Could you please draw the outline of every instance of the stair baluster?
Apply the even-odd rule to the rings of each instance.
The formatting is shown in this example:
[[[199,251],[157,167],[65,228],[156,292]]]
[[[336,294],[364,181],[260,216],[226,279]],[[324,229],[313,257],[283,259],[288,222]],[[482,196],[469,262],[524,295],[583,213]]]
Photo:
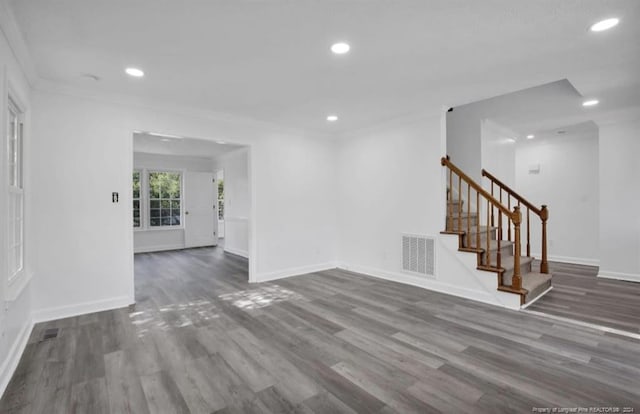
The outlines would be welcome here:
[[[527,257],[531,257],[530,246],[530,209],[531,208],[527,207],[527,244],[526,249],[527,253]]]
[[[461,218],[462,214],[462,192],[461,188],[462,178],[459,174],[458,179],[459,177],[458,188],[458,224],[457,229],[458,231],[462,231],[462,222]]]
[[[541,212],[540,216],[542,221],[542,248],[541,271],[543,273],[549,273],[547,257],[547,230],[548,210],[546,205],[542,205]]]
[[[453,221],[453,194],[452,177],[453,173],[452,170],[449,170],[449,186],[447,194],[448,199],[447,206],[447,213],[449,218],[448,223],[448,228],[449,232],[454,230]]]
[[[501,250],[502,228],[502,212],[498,210],[498,227],[497,248],[497,268],[500,269],[502,268],[501,263]]]
[[[471,188],[469,184],[467,184],[468,189],[467,194],[467,236],[471,234],[470,229],[471,231],[471,212],[470,208],[471,204],[471,200],[470,196],[471,192],[470,193]],[[468,245],[469,243],[469,247],[471,247],[471,242],[469,239]]]
[[[480,212],[480,194],[477,190],[476,193],[477,194],[476,201],[477,216],[476,225],[476,249],[480,249],[481,240],[480,235],[480,221],[481,217]]]
[[[542,227],[541,254],[541,260],[540,269],[541,273],[549,274],[547,251],[548,253],[547,234],[547,224],[549,213],[547,206],[543,204],[540,209],[534,205],[491,174],[487,171],[483,169],[482,172],[482,176],[486,177],[490,180],[492,185],[497,185],[500,190],[500,194],[504,190],[511,196],[518,200],[518,208],[522,204],[527,207],[527,256],[531,258],[530,237],[530,210],[540,218]],[[509,224],[509,229],[512,227]]]
[[[521,214],[518,206],[514,207],[514,214],[513,218],[514,226],[514,237],[515,241],[514,250],[514,265],[512,281],[511,287],[514,289],[520,290],[522,287],[522,281],[520,273],[520,259],[521,251],[520,238],[520,234]]]
[[[512,241],[511,234],[511,226],[509,226],[508,229],[508,240],[511,241]],[[508,194],[508,202],[507,207],[510,211],[511,209],[511,207],[510,194]]]
[[[491,210],[491,215],[493,215],[493,210],[490,206],[490,202],[488,198],[487,201],[487,216],[486,237],[486,251],[485,249],[486,254],[487,266],[491,267],[490,243],[490,231],[491,227],[489,223],[490,218],[489,213]]]

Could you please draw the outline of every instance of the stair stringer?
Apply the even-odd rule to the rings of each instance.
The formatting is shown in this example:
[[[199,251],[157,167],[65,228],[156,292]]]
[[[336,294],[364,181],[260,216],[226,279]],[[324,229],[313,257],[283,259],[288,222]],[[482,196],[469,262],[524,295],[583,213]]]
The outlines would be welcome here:
[[[477,254],[468,252],[459,251],[459,235],[439,234],[439,242],[442,252],[439,256],[439,267],[438,265],[439,278],[445,278],[450,277],[455,278],[455,282],[459,289],[468,292],[467,298],[501,307],[520,310],[520,295],[498,291],[498,279],[496,273],[479,270],[477,268]]]

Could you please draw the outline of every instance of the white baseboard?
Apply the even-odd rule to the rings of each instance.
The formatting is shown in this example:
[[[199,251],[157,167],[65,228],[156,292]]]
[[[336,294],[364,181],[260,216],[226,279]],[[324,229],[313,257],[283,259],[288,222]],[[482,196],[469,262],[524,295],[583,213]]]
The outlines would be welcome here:
[[[183,243],[178,244],[159,245],[153,246],[147,246],[136,248],[134,248],[134,253],[143,253],[163,251],[174,250],[184,249],[185,247]]]
[[[599,266],[600,262],[600,259],[585,258],[565,256],[552,255],[548,255],[548,261],[576,264],[580,265],[593,266]],[[531,256],[539,260],[541,257],[541,253],[532,253]]]
[[[225,245],[224,251],[235,255],[243,257],[247,259],[249,258],[249,255],[247,251],[233,248],[227,247]]]
[[[129,297],[123,296],[121,297],[111,298],[107,299],[64,306],[42,309],[33,311],[32,318],[34,323],[38,323],[86,314],[126,307],[136,302]]]
[[[270,281],[289,277],[302,275],[326,270],[335,269],[338,265],[334,262],[328,262],[319,264],[298,267],[285,269],[271,272],[257,274],[256,280],[255,281],[256,283]]]
[[[640,283],[640,274],[634,274],[617,272],[602,270],[596,275],[600,278],[620,280],[625,281],[636,282]]]
[[[439,282],[432,278],[423,278],[403,273],[371,268],[363,266],[340,263],[338,267],[341,269],[358,273],[382,279],[410,285],[437,292],[498,306],[495,299],[487,293],[482,291],[463,288]]]
[[[0,367],[0,399],[2,396],[17,367],[21,357],[25,349],[34,326],[33,320],[29,320],[24,326],[8,352],[8,354]]]

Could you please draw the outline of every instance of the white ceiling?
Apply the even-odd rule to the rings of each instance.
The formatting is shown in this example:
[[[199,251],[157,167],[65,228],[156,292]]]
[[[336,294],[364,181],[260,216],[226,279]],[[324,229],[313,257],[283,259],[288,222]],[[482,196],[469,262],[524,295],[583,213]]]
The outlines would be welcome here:
[[[640,105],[640,0],[565,0],[561,1],[503,0],[330,0],[318,1],[261,0],[180,1],[172,0],[9,0],[27,43],[40,78],[97,91],[139,96],[153,100],[257,119],[286,126],[325,132],[341,132],[365,127],[394,118],[466,103],[566,78],[584,95],[598,97],[602,103],[593,113],[614,111]],[[589,24],[611,15],[621,18],[620,26],[604,33],[588,32]],[[351,43],[352,52],[341,57],[330,54],[329,46],[340,39]],[[127,65],[145,69],[145,79],[131,79],[122,72]],[[333,125],[324,121],[327,113],[337,113],[341,119]],[[86,72],[102,79],[96,82],[81,78]]]
[[[241,146],[230,144],[220,144],[208,140],[187,138],[172,138],[155,136],[147,133],[134,133],[133,144],[134,152],[152,154],[182,156],[214,159],[224,154],[241,148]]]
[[[564,79],[535,87],[475,102],[457,107],[452,110],[464,110],[467,117],[471,116],[479,120],[489,119],[512,131],[517,135],[512,138],[522,138],[530,134],[539,134],[570,125],[589,122],[593,123],[595,107],[583,107],[582,103],[584,99],[581,95],[568,80]],[[603,115],[603,111],[599,111],[599,116]]]

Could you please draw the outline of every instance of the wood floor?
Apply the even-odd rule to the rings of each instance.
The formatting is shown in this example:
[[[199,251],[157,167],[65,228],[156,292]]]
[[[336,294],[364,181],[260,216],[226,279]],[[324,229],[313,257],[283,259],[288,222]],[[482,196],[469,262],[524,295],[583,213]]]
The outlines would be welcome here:
[[[596,267],[554,262],[550,262],[550,271],[553,275],[553,290],[529,307],[528,310],[549,314],[640,334],[640,283],[621,281],[601,278],[597,278],[598,268]]]
[[[531,413],[534,407],[632,407],[640,411],[640,342],[634,339],[524,313],[497,308],[425,290],[342,271],[329,271],[256,285],[247,285],[247,262],[212,249],[197,249],[135,256],[137,304],[134,309],[120,309],[37,325],[12,381],[0,403],[1,413],[284,413],[288,412],[311,413]],[[58,327],[58,338],[42,340],[44,334],[53,335]]]

